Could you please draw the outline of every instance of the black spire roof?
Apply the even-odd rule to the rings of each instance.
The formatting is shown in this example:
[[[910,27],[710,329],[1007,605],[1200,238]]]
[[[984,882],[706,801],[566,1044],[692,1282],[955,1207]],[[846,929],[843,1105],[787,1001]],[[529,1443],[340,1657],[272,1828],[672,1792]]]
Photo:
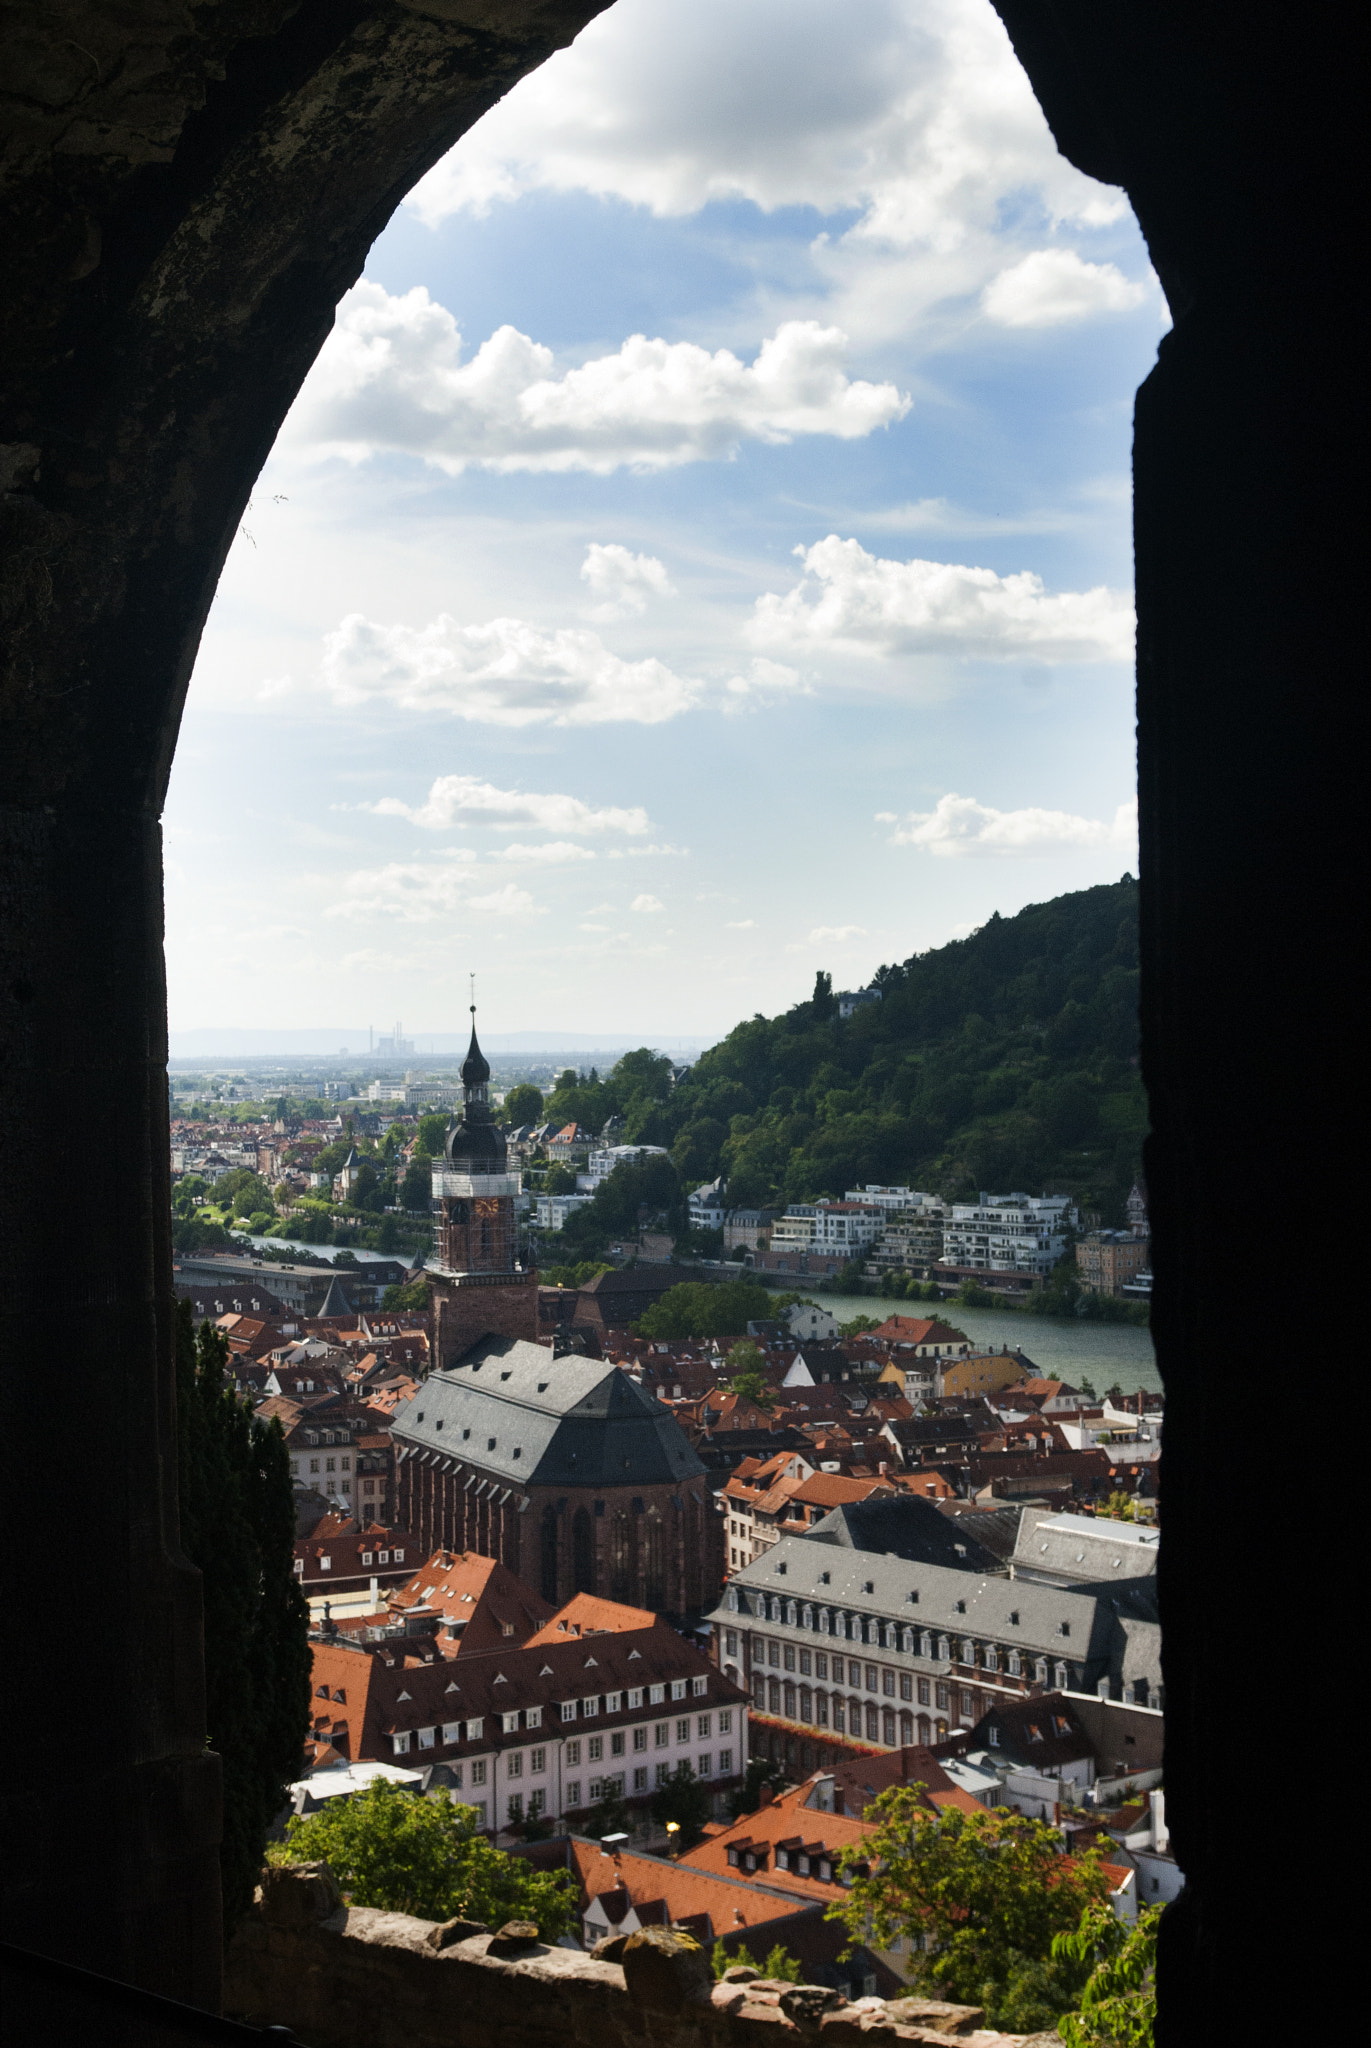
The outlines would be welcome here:
[[[480,1049],[475,1028],[475,1003],[471,1007],[473,1023],[469,1049],[461,1069],[465,1103],[459,1119],[446,1138],[445,1153],[451,1163],[470,1172],[486,1174],[504,1172],[507,1162],[507,1148],[488,1102],[487,1086],[490,1076],[490,1068]]]

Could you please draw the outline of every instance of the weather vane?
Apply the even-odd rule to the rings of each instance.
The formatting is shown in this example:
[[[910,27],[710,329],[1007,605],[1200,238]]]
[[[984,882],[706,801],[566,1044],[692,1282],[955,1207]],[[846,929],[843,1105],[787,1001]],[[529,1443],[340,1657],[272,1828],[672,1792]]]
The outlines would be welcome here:
[[[475,979],[475,974],[472,970],[469,975],[470,991],[470,1007],[471,1013],[474,1017],[476,1009],[474,989]]]

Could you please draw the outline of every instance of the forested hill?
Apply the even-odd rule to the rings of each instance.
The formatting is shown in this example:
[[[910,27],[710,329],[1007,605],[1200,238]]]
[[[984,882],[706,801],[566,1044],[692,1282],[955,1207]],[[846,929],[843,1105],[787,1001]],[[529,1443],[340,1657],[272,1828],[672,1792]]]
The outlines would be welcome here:
[[[906,1183],[965,1200],[979,1189],[1071,1192],[1110,1223],[1123,1222],[1123,1201],[1138,1170],[1147,1112],[1137,1065],[1138,885],[1129,877],[991,920],[971,936],[877,972],[882,999],[841,1020],[826,976],[820,976],[813,996],[775,1019],[756,1017],[737,1026],[670,1092],[649,1073],[651,1055],[633,1054],[603,1083],[560,1086],[549,1107],[596,1125],[614,1108],[624,1116],[626,1138],[667,1145],[687,1186],[725,1172],[730,1206],[769,1206],[841,1193],[865,1183]]]

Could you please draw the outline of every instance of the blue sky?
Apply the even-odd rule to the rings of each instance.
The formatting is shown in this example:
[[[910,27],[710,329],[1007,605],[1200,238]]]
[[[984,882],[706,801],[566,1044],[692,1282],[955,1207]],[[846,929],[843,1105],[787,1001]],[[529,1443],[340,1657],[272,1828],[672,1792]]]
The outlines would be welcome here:
[[[863,0],[860,5],[624,0],[521,85],[418,188],[379,241],[259,480],[206,629],[167,804],[168,966],[172,1026],[314,1027],[399,1016],[418,1033],[453,1029],[474,967],[490,1029],[708,1036],[806,994],[820,966],[842,987],[1001,913],[1134,867],[1129,470],[1132,394],[1152,363],[1167,313],[1128,205],[1061,160],[992,10],[980,0]]]

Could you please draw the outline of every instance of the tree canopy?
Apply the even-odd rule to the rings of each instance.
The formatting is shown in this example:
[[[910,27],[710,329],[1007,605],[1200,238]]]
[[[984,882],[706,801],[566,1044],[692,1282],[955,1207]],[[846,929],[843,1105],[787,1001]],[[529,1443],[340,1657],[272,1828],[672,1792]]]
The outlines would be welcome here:
[[[461,1916],[498,1928],[510,1919],[533,1921],[545,1941],[555,1941],[573,1921],[576,1900],[565,1871],[544,1872],[493,1847],[479,1830],[474,1810],[441,1797],[432,1797],[379,1778],[356,1794],[332,1799],[315,1814],[290,1818],[285,1845],[273,1853],[275,1861],[327,1861],[350,1903],[440,1921]]]
[[[503,1120],[513,1127],[537,1124],[543,1120],[544,1098],[540,1089],[532,1083],[524,1082],[517,1084],[506,1093],[503,1106]]]
[[[1127,878],[1029,907],[1010,919],[996,916],[970,936],[876,972],[882,998],[841,1019],[828,976],[819,974],[814,995],[778,1017],[749,1019],[704,1053],[677,1085],[639,1099],[640,1138],[667,1145],[686,1184],[725,1174],[731,1206],[764,1207],[835,1196],[866,1183],[911,1183],[959,1199],[986,1188],[1061,1186],[1121,1225],[1125,1196],[1138,1171],[1147,1110],[1138,1067],[1138,886]]]
[[[766,1319],[773,1311],[773,1298],[761,1284],[740,1279],[717,1284],[706,1282],[683,1282],[667,1290],[632,1326],[634,1334],[654,1339],[707,1337],[735,1335],[751,1321]]]
[[[918,1784],[890,1789],[866,1810],[876,1829],[863,1842],[844,1851],[841,1859],[849,1880],[845,1894],[828,1915],[844,1922],[853,1937],[886,1949],[898,1938],[909,1944],[911,1984],[921,1994],[984,2005],[990,2025],[1029,2033],[1049,2026],[1074,2003],[1090,1967],[1070,1952],[1054,1952],[1054,1939],[1076,1933],[1087,1910],[1108,1900],[1109,1884],[1097,1852],[1067,1859],[1054,1828],[1005,1808],[970,1814],[954,1806],[930,1811]]]
[[[675,1823],[680,1832],[676,1847],[679,1852],[687,1851],[702,1839],[705,1825],[710,1818],[711,1802],[707,1786],[697,1778],[689,1762],[682,1758],[672,1775],[657,1790],[652,1803],[652,1816],[660,1825]]]

